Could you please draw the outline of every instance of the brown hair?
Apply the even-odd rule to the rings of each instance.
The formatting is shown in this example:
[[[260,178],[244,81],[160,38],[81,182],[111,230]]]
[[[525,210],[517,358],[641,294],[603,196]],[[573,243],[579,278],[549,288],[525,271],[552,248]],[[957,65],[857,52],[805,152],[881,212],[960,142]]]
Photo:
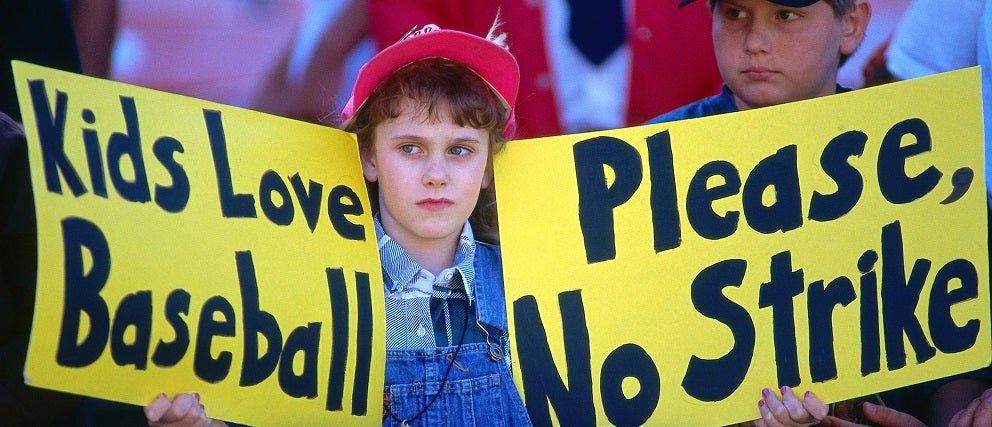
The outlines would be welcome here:
[[[489,137],[489,159],[486,173],[492,175],[492,156],[502,150],[507,140],[502,133],[509,116],[509,108],[486,82],[469,68],[450,60],[436,57],[419,60],[401,68],[382,81],[355,115],[343,124],[343,130],[356,134],[362,157],[373,154],[376,127],[384,121],[397,118],[401,114],[400,106],[403,99],[413,99],[426,114],[429,121],[438,122],[439,105],[448,106],[455,124],[485,130]],[[469,219],[477,240],[498,244],[498,229],[494,185],[482,190],[475,209]],[[368,183],[373,212],[378,212],[378,189],[376,183]]]

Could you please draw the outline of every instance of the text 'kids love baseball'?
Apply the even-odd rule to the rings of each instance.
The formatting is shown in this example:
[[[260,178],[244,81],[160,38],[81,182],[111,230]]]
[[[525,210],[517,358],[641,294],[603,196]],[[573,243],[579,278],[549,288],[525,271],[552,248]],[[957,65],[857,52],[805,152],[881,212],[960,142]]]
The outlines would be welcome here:
[[[325,127],[21,63],[14,64],[28,139],[39,234],[39,273],[36,309],[25,379],[32,385],[143,405],[164,390],[195,390],[209,398],[214,416],[253,424],[343,422],[376,424],[380,421],[384,341],[381,274],[370,210],[354,136]],[[248,402],[279,402],[267,407]]]

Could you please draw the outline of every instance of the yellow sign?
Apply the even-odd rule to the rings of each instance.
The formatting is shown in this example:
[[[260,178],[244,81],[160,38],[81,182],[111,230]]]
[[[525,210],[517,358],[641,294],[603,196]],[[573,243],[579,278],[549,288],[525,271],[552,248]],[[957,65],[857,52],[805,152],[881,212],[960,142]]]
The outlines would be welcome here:
[[[27,137],[38,224],[39,270],[37,300],[25,378],[30,385],[144,405],[161,392],[197,392],[204,396],[212,417],[256,425],[380,425],[384,362],[384,324],[381,270],[369,202],[353,135],[324,127],[17,62],[13,63]]]
[[[978,70],[969,70],[769,108],[656,125],[514,142],[495,160],[504,271],[515,358],[515,376],[535,425],[720,425],[759,418],[760,389],[785,386],[812,391],[830,403],[986,366],[990,360],[990,317],[982,121]]]

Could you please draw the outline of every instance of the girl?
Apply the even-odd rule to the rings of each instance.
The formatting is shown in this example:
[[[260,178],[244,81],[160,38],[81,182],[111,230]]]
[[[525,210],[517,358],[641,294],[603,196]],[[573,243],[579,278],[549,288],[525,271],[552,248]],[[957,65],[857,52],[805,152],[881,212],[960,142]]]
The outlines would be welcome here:
[[[493,29],[486,38],[429,25],[376,54],[359,72],[353,93],[342,114],[345,130],[356,134],[373,207],[386,295],[386,351],[383,425],[455,425],[530,426],[527,413],[511,377],[506,312],[492,190],[492,156],[502,148],[513,127],[513,109],[519,78],[517,63],[505,47],[505,36]],[[162,395],[144,409],[151,426],[224,425],[207,417],[197,395],[180,395],[173,401]]]

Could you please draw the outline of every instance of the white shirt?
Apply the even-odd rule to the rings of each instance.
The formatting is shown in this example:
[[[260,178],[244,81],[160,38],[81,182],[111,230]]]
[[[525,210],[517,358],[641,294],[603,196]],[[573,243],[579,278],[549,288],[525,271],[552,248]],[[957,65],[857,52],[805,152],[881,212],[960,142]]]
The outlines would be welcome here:
[[[894,33],[887,51],[887,67],[892,74],[901,79],[915,78],[976,65],[978,25],[986,0],[914,0],[905,11]]]
[[[545,0],[544,15],[545,39],[548,50],[549,64],[553,78],[562,125],[567,133],[619,128],[624,126],[626,113],[629,85],[631,48],[626,43],[599,66],[592,64],[577,50],[568,38],[569,22],[569,7],[566,0]],[[633,1],[625,1],[624,10],[627,27],[631,24]]]

